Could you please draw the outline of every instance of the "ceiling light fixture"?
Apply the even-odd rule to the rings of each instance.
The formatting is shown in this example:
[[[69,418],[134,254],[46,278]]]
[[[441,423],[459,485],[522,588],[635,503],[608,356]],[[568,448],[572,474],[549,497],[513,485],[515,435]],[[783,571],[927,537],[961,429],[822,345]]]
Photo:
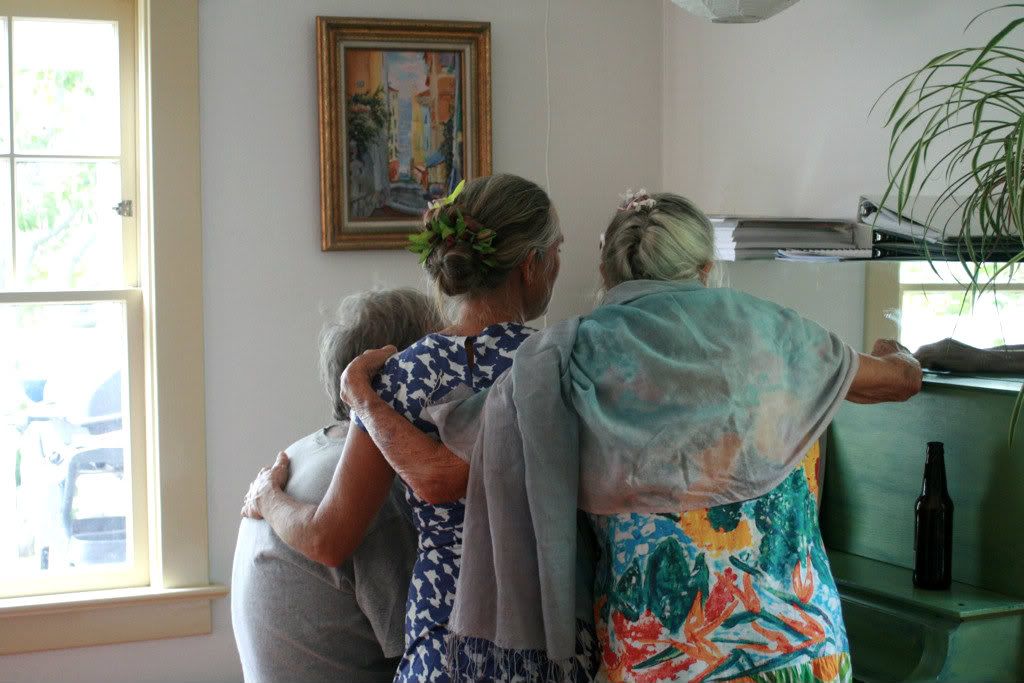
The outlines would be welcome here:
[[[672,0],[676,5],[693,14],[716,23],[753,23],[767,19],[794,4],[798,0]]]

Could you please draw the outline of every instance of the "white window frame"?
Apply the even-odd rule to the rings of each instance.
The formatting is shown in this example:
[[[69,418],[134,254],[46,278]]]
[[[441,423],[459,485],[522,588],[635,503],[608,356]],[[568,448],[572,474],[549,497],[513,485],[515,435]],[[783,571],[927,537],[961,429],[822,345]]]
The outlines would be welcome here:
[[[146,441],[144,312],[142,292],[139,286],[138,230],[136,217],[122,218],[123,287],[118,289],[49,291],[0,291],[0,303],[77,303],[118,302],[124,306],[127,337],[127,414],[124,423],[130,436],[126,471],[130,475],[132,508],[127,527],[132,559],[126,569],[81,570],[61,577],[41,576],[20,580],[16,587],[4,586],[3,597],[43,594],[54,589],[62,592],[143,586],[149,584],[148,503]],[[0,16],[15,16],[116,21],[119,26],[121,141],[121,197],[134,199],[138,193],[136,130],[136,68],[137,56],[134,2],[130,0],[81,0],[73,4],[51,0],[0,0]],[[11,147],[9,156],[12,176],[16,179],[15,164],[19,158],[62,156],[46,154],[18,154],[14,144],[13,110],[10,125]],[[12,26],[8,24],[8,77],[14,74]],[[11,195],[11,225],[16,230],[15,197]],[[8,107],[13,100],[13,80],[11,76],[10,101],[0,104]]]
[[[0,599],[0,655],[77,646],[105,644],[211,633],[211,600],[225,596],[227,588],[209,583],[203,362],[202,277],[198,79],[198,0],[105,0],[133,10],[137,31],[136,132],[139,179],[137,197],[139,289],[125,296],[139,300],[126,307],[143,315],[141,353],[133,356],[143,368],[145,402],[139,419],[145,422],[146,495],[141,498],[148,509],[148,582],[134,587]],[[76,0],[4,0],[4,9],[23,16],[58,16],[76,6]],[[126,242],[125,253],[137,251]]]
[[[865,331],[864,348],[870,350],[875,340],[882,338],[899,339],[899,327],[895,321],[886,316],[887,311],[901,311],[904,293],[910,291],[947,291],[966,292],[967,286],[954,283],[902,283],[899,278],[900,262],[896,261],[867,263],[865,295],[864,327]],[[1024,283],[1002,283],[997,286],[999,291],[1024,291]]]

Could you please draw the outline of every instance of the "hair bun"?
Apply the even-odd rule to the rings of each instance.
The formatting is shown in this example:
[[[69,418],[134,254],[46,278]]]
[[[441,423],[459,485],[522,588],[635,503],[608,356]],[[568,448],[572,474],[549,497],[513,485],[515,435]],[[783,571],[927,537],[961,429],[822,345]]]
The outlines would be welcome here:
[[[457,296],[471,291],[479,286],[484,278],[479,262],[479,256],[467,242],[451,240],[438,245],[425,264],[429,273],[436,281],[442,293],[448,296]]]
[[[425,230],[410,236],[410,251],[420,254],[424,268],[434,281],[440,294],[450,297],[470,296],[495,289],[505,281],[514,268],[535,252],[542,253],[557,241],[560,235],[557,218],[548,196],[539,186],[523,178],[508,174],[498,174],[475,179],[466,183],[463,190],[441,202],[431,202],[425,215]]]

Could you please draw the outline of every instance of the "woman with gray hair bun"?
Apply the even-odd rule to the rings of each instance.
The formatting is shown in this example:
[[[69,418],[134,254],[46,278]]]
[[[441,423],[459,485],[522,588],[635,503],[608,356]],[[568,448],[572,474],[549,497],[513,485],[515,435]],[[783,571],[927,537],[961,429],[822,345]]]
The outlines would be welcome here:
[[[560,267],[559,248],[562,241],[557,215],[548,195],[534,183],[514,175],[500,174],[460,184],[448,198],[431,203],[424,216],[423,230],[410,239],[441,299],[453,309],[452,324],[440,332],[428,335],[398,354],[390,347],[386,364],[358,406],[348,401],[356,417],[330,489],[320,506],[307,515],[274,485],[274,472],[286,466],[279,461],[252,497],[252,510],[270,520],[275,529],[313,539],[310,556],[329,565],[345,559],[362,537],[369,519],[379,508],[396,473],[401,477],[419,536],[419,551],[409,589],[405,652],[395,678],[400,683],[447,683],[451,680],[487,680],[532,681],[555,668],[572,683],[588,683],[597,668],[597,645],[590,617],[574,622],[569,652],[562,663],[550,662],[543,653],[523,649],[487,650],[482,639],[468,649],[448,647],[450,613],[461,565],[464,506],[462,502],[470,467],[436,440],[437,430],[423,418],[428,405],[446,398],[452,390],[480,392],[511,366],[516,349],[534,332],[525,323],[545,313]]]
[[[315,539],[290,526],[272,526],[256,519],[241,520],[233,563],[231,600],[232,622],[246,682],[302,680],[306,682],[343,680],[349,683],[390,683],[404,648],[404,603],[416,551],[416,537],[400,487],[395,488],[369,527],[359,547],[345,562],[328,567],[309,559]],[[344,448],[350,411],[339,396],[337,380],[344,367],[363,351],[389,343],[404,348],[425,334],[443,327],[442,319],[429,297],[411,288],[359,293],[344,298],[320,335],[320,375],[336,422],[293,443],[279,459],[292,465],[276,470],[285,492],[296,501],[299,512],[314,510],[324,497]],[[256,489],[271,475],[268,469],[255,482]]]
[[[790,310],[734,290],[707,286],[714,275],[714,231],[706,216],[683,196],[640,192],[627,195],[602,236],[600,269],[607,292],[593,313],[554,325],[521,344],[511,369],[482,394],[429,407],[424,417],[436,424],[443,442],[469,460],[462,569],[450,625],[453,645],[476,655],[484,638],[492,648],[528,649],[559,663],[571,654],[578,614],[594,613],[602,653],[599,679],[627,683],[699,680],[850,681],[851,669],[839,598],[818,529],[813,477],[806,473],[803,460],[844,400],[865,403],[907,400],[920,389],[921,367],[909,353],[882,340],[870,355],[857,353],[835,335]],[[369,377],[387,351],[365,353],[345,370],[341,391],[364,421],[366,412],[386,413],[386,406],[368,403]],[[601,550],[595,578],[576,527],[578,509],[588,513]],[[560,671],[549,670],[533,680],[561,681]]]

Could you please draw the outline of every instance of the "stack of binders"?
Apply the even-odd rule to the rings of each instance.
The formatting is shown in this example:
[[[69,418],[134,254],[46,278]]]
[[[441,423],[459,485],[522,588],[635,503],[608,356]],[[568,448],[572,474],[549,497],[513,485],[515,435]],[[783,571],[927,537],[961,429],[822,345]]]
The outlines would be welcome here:
[[[993,238],[977,234],[965,240],[961,234],[961,219],[950,201],[950,208],[935,212],[930,221],[915,220],[913,215],[902,215],[867,197],[860,197],[858,216],[861,225],[872,229],[872,258],[895,260],[933,260],[1003,262],[1010,260],[1024,250],[1024,243],[1021,239],[1003,236]]]
[[[870,231],[849,220],[720,216],[709,217],[714,228],[716,248],[719,260],[730,261],[758,259],[772,259],[802,261],[833,261],[871,258]]]

